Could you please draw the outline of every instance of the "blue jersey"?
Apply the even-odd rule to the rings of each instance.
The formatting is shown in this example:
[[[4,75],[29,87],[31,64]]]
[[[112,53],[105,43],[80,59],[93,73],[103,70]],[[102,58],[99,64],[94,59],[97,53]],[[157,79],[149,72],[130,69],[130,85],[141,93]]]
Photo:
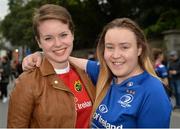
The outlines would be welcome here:
[[[112,83],[108,90],[106,95],[97,109],[93,116],[91,127],[94,128],[168,128],[170,124],[170,119],[172,107],[169,99],[164,91],[162,83],[157,79],[146,72],[143,72],[142,74],[132,77],[126,80],[120,84],[115,84],[112,80]],[[99,63],[92,61],[88,61],[87,67],[86,71],[92,79],[96,84],[99,70]]]
[[[160,78],[167,78],[168,76],[167,68],[164,66],[166,65],[160,64],[156,66],[155,69],[155,70],[157,74]]]

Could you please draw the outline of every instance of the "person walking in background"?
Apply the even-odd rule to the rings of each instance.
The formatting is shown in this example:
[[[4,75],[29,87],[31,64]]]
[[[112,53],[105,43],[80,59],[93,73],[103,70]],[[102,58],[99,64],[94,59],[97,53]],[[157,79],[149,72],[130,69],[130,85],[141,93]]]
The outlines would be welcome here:
[[[171,94],[171,88],[169,87],[168,72],[167,68],[166,67],[163,63],[164,59],[164,55],[162,50],[158,48],[153,48],[152,51],[153,55],[154,65],[155,71],[158,76],[162,81],[164,85],[164,87],[168,96],[171,96],[172,92]]]
[[[45,56],[44,57],[41,66],[30,71],[25,72],[18,77],[15,83],[15,87],[11,94],[9,103],[8,118],[8,123],[7,127],[10,128],[14,127],[17,128],[84,128],[88,128],[89,126],[90,115],[92,110],[92,105],[94,101],[94,94],[95,92],[94,87],[91,81],[88,77],[86,73],[73,63],[69,62],[68,58],[73,48],[74,32],[74,26],[71,17],[69,13],[64,7],[56,5],[50,4],[46,4],[37,9],[34,14],[33,21],[33,26],[35,34],[35,38],[39,46],[43,51]]]
[[[97,57],[99,62],[83,59],[78,58],[70,57],[70,60],[86,71],[96,86],[96,98],[93,107],[91,127],[94,128],[168,128],[170,124],[171,113],[172,107],[170,101],[165,92],[163,88],[162,83],[157,76],[155,72],[149,56],[149,50],[147,42],[143,32],[142,31],[135,22],[130,19],[126,18],[117,18],[107,24],[104,28],[100,36],[97,48]],[[23,61],[23,70],[37,66],[41,65],[42,56],[37,52],[30,56],[26,57]],[[35,59],[37,62],[30,62]]]
[[[174,50],[170,52],[169,57],[170,55],[169,59],[170,59],[168,64],[168,68],[170,81],[170,85],[172,88],[175,96],[176,102],[176,104],[174,108],[179,108],[180,110],[180,59],[179,59],[177,51]]]
[[[13,79],[18,77],[23,71],[22,68],[22,66],[21,62],[14,60],[12,60],[11,63],[12,74],[11,78],[13,81]]]
[[[1,84],[1,92],[2,102],[5,103],[7,102],[8,98],[8,90],[7,88],[9,83],[9,79],[11,72],[10,62],[7,56],[5,56],[1,58],[2,64],[0,69],[1,75],[0,86]]]

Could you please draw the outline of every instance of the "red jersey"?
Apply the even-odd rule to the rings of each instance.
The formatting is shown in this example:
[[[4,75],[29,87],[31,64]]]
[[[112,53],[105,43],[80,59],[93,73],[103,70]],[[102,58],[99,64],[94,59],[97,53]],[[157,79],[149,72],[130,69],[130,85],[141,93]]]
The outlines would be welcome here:
[[[70,71],[66,73],[62,74],[59,74],[60,79],[64,81],[65,85],[68,86],[72,93],[74,94],[75,98],[76,109],[77,113],[76,124],[76,128],[88,128],[89,126],[90,117],[92,109],[92,103],[84,86],[84,85],[81,80],[77,73],[72,69],[70,69]]]

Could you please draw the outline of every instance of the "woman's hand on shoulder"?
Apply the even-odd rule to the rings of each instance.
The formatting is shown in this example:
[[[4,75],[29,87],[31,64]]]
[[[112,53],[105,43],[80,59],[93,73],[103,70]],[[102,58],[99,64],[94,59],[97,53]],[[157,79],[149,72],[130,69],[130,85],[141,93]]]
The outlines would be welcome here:
[[[22,67],[23,71],[25,71],[35,68],[35,67],[39,67],[42,62],[43,55],[42,52],[36,52],[34,53],[29,55],[24,58],[22,62]]]

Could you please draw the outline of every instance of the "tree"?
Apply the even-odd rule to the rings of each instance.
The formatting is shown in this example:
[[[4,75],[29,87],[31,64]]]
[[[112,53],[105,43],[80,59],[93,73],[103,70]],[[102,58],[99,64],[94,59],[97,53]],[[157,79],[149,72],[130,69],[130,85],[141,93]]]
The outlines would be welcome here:
[[[75,34],[76,38],[75,39],[75,48],[85,48],[94,46],[95,38],[97,37],[97,33],[104,24],[103,18],[99,12],[98,7],[97,1],[95,0],[81,2],[80,0],[49,0],[31,0],[27,1],[21,0],[9,0],[9,6],[10,12],[5,18],[2,22],[2,32],[4,37],[9,40],[12,44],[17,45],[25,45],[29,47],[33,50],[37,50],[37,46],[35,42],[32,30],[32,15],[34,8],[38,8],[41,5],[47,3],[57,4],[62,5],[68,9],[72,15],[73,19],[75,22],[76,27]],[[101,19],[100,24],[97,21],[98,18]]]
[[[9,40],[12,44],[13,45],[25,45],[34,48],[34,45],[32,45],[34,41],[33,39],[32,28],[31,30],[32,25],[31,21],[32,15],[33,10],[32,5],[36,3],[32,3],[29,5],[23,2],[23,0],[9,0],[9,6],[10,12],[5,18],[2,22],[2,26],[1,26],[4,37]]]
[[[49,3],[61,5],[68,9],[72,16],[73,20],[75,24],[75,43],[74,45],[75,49],[80,48],[91,48],[96,46],[96,40],[98,37],[99,33],[104,25],[108,22],[115,18],[120,17],[128,17],[136,21],[139,25],[145,29],[145,31],[148,35],[157,36],[163,31],[167,29],[176,29],[180,28],[180,7],[179,9],[180,1],[178,0],[9,0],[9,8],[10,12],[5,18],[2,22],[1,26],[1,30],[4,37],[9,40],[12,44],[19,45],[25,45],[29,47],[33,50],[37,50],[38,46],[35,42],[32,30],[32,16],[34,8],[39,8],[42,4]]]

